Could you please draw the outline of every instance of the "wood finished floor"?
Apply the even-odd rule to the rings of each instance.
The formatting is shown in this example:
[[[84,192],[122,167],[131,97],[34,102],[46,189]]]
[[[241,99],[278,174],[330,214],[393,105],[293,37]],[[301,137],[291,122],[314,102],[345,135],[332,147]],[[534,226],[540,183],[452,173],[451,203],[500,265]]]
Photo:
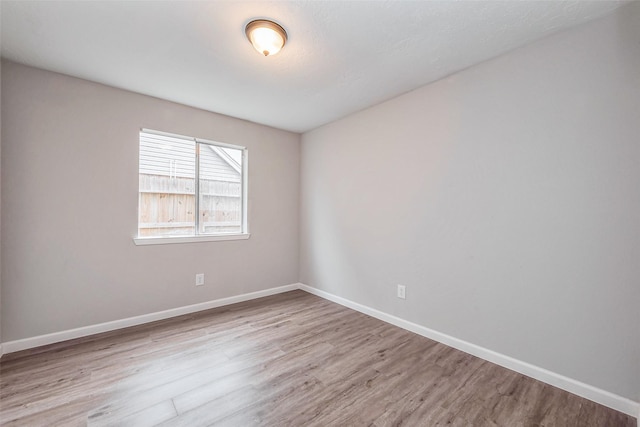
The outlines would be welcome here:
[[[0,362],[0,424],[4,426],[154,426],[440,426],[636,426],[636,419],[574,395],[309,294],[295,291],[283,294],[3,356]]]

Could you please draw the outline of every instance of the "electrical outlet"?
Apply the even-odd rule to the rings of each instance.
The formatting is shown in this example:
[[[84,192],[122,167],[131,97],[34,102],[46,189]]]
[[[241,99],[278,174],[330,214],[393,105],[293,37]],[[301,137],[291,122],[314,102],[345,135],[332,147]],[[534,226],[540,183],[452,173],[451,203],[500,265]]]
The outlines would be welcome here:
[[[196,280],[195,284],[196,286],[200,286],[204,285],[205,282],[204,273],[198,273],[200,274],[196,274]]]
[[[406,287],[403,285],[397,285],[397,297],[402,299],[406,299]]]

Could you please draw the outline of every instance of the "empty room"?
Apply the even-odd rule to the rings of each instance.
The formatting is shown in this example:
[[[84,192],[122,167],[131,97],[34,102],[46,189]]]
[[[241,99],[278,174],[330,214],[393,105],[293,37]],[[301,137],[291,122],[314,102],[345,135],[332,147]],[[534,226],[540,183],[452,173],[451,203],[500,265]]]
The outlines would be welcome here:
[[[640,1],[538,0],[508,1],[13,1],[0,0],[0,34],[0,426],[637,426],[640,413]]]

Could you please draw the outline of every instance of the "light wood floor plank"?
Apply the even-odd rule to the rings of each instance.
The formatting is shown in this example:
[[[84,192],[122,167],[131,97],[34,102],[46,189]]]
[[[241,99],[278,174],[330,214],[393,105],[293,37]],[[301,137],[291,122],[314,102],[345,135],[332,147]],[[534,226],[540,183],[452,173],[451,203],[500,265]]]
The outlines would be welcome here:
[[[636,426],[634,418],[354,311],[298,290],[278,295],[7,355],[0,362],[0,423],[4,426],[235,426],[437,426]]]

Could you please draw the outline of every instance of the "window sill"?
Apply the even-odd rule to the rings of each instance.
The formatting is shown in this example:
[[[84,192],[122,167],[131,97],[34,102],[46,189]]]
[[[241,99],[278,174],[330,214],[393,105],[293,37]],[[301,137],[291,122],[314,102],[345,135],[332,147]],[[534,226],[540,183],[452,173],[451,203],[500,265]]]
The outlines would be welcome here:
[[[249,239],[251,233],[243,233],[241,234],[228,234],[222,235],[200,236],[190,236],[168,237],[134,237],[133,240],[136,246],[145,245],[172,244],[189,243],[196,243],[218,241],[241,240]]]

